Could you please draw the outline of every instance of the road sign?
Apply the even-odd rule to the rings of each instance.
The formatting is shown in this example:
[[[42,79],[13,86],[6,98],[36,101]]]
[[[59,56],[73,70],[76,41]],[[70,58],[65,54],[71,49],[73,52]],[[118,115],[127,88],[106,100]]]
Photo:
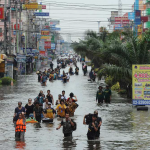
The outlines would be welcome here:
[[[45,12],[34,12],[34,15],[37,16],[49,16],[49,13]]]

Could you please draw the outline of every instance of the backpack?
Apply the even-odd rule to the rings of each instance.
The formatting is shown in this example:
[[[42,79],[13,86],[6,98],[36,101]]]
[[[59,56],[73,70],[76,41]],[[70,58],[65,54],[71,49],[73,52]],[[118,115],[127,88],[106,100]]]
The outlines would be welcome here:
[[[92,118],[93,114],[88,114],[87,116],[86,114],[85,120],[86,118],[86,123],[87,125],[92,122]]]
[[[72,121],[74,124],[75,125],[70,127],[72,127],[72,131],[75,131],[77,129],[77,125],[75,121],[74,123],[73,119]]]

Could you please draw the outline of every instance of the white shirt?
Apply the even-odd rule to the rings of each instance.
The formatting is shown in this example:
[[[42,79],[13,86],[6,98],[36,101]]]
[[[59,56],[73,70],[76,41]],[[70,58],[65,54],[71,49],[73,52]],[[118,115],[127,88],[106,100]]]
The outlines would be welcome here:
[[[43,109],[47,109],[48,107],[48,103],[47,105],[45,101],[43,104]],[[53,105],[51,103],[51,108],[53,108]]]
[[[65,99],[66,100],[67,99],[65,95],[63,96],[62,94],[61,99]]]
[[[70,79],[69,73],[67,76],[67,79]]]

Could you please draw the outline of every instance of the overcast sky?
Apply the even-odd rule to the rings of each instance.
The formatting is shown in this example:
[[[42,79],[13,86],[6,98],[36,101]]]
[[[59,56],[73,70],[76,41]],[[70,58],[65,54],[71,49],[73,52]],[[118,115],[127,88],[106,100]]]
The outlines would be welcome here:
[[[108,28],[108,19],[111,15],[111,11],[117,11],[118,9],[118,0],[77,0],[73,1],[69,0],[58,0],[52,1],[46,0],[42,0],[43,5],[46,4],[47,6],[47,10],[44,10],[48,12],[50,11],[50,18],[60,20],[60,24],[61,25],[57,26],[61,28],[60,34],[61,32],[62,34],[65,39],[65,40],[69,40],[70,35],[71,36],[71,40],[74,41],[78,41],[79,37],[81,40],[83,37],[83,33],[88,30],[88,29],[93,30],[98,32],[98,25],[97,21],[101,21],[100,26],[103,26]],[[127,12],[131,12],[132,8],[132,6],[135,0],[122,0],[122,14],[126,13]]]

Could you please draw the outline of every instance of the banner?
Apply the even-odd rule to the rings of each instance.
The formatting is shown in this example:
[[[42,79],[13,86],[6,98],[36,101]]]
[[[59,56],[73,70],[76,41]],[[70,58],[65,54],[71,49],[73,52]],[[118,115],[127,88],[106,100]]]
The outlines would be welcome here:
[[[44,49],[45,48],[46,49],[50,49],[51,47],[51,41],[45,41]]]
[[[134,24],[137,25],[141,24],[141,11],[139,10],[135,10],[135,17]]]
[[[2,7],[0,7],[0,19],[4,19],[4,8]]]
[[[131,20],[135,19],[135,13],[133,12],[129,12],[128,15],[128,19]]]
[[[135,0],[134,8],[135,10],[139,10],[139,0]]]
[[[49,13],[45,12],[34,12],[34,16],[49,16]]]
[[[132,95],[133,105],[150,105],[150,65],[132,65]]]
[[[142,23],[141,25],[138,25],[138,32],[141,33],[143,29],[142,27]]]

